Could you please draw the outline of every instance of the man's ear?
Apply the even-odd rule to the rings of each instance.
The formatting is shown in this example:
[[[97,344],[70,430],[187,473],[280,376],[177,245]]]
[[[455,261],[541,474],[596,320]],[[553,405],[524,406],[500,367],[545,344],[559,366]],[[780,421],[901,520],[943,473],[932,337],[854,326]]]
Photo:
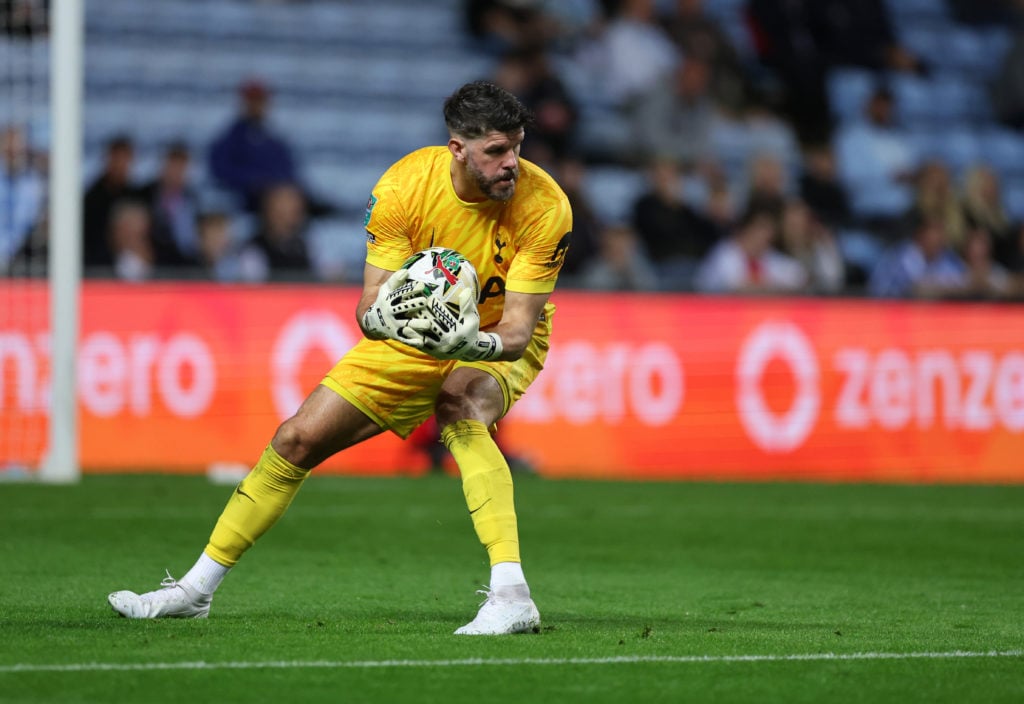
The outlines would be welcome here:
[[[463,163],[466,161],[466,146],[465,142],[453,136],[448,140],[448,149],[453,156],[458,162]]]

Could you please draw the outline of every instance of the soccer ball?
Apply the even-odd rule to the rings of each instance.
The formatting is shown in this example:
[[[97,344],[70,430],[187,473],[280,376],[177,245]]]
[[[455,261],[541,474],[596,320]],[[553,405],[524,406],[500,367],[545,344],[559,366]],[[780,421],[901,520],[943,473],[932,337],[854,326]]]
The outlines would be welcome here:
[[[476,270],[472,263],[456,250],[442,247],[431,247],[414,254],[405,261],[401,268],[408,270],[408,280],[425,284],[429,297],[442,304],[456,316],[459,316],[459,299],[462,291],[468,289],[472,292],[474,303],[479,297],[479,284]]]

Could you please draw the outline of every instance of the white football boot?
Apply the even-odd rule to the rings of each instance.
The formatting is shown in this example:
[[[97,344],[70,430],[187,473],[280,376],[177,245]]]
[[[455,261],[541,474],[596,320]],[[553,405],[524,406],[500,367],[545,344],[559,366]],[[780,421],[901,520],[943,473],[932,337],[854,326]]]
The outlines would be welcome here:
[[[207,618],[209,613],[212,595],[204,595],[174,579],[168,571],[167,576],[161,583],[161,589],[141,594],[125,590],[109,594],[108,601],[114,611],[127,618]]]
[[[476,617],[469,623],[456,630],[455,635],[504,635],[539,630],[540,622],[540,614],[532,599],[527,596],[514,598],[498,595],[492,590],[478,590],[478,594],[486,595],[486,599],[481,606]]]

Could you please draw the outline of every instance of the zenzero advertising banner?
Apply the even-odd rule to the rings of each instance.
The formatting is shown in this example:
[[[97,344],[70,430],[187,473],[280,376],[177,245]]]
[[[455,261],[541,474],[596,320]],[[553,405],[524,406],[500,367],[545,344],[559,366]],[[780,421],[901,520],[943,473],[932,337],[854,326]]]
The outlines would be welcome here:
[[[553,477],[773,479],[780,478],[889,481],[1024,482],[1024,312],[1023,308],[980,304],[926,304],[808,299],[756,299],[557,292],[552,347],[544,372],[500,426],[503,445],[532,459],[542,474]],[[330,366],[361,336],[354,317],[358,289],[315,286],[231,287],[185,283],[134,285],[88,281],[83,288],[83,316],[77,359],[82,461],[87,471],[201,472],[215,462],[253,463],[280,421],[290,416]],[[39,318],[47,311],[45,287],[20,281],[17,302],[0,310],[0,461],[37,462],[44,446],[48,403],[49,337]],[[408,444],[386,434],[329,460],[323,470],[375,474],[423,470],[425,459]]]

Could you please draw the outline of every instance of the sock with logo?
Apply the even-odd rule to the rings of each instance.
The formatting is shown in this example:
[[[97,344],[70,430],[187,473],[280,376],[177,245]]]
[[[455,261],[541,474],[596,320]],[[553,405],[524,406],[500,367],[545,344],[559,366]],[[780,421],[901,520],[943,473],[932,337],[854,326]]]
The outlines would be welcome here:
[[[218,563],[229,568],[235,565],[245,551],[284,514],[309,472],[292,464],[279,455],[272,446],[268,445],[256,465],[235,489],[217,522],[204,553]]]
[[[509,466],[484,424],[473,420],[461,420],[442,428],[441,437],[460,469],[464,494],[474,527],[479,539],[486,549],[492,566],[505,562],[520,563],[520,554],[517,521],[514,507],[513,484]]]

